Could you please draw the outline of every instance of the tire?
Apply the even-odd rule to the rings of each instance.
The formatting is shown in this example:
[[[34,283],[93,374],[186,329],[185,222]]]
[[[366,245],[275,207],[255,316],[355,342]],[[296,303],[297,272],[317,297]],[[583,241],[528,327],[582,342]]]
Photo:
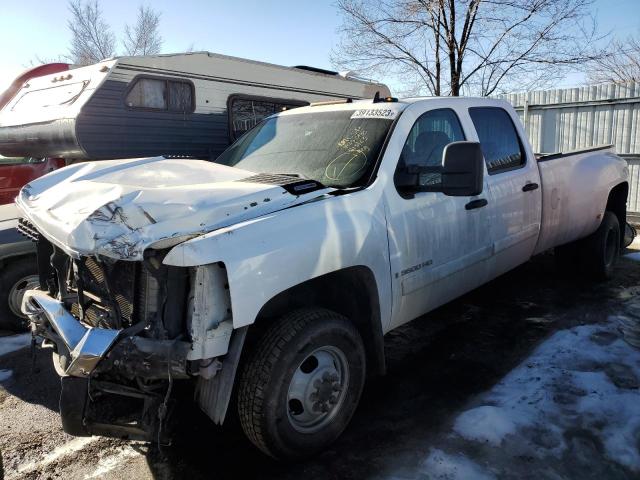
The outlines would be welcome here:
[[[614,268],[620,254],[621,246],[621,232],[619,222],[615,214],[609,211],[606,211],[599,227],[595,232],[582,241],[580,254],[582,267],[587,274],[597,280],[608,280],[613,274]]]
[[[281,460],[291,460],[307,457],[323,449],[337,439],[346,427],[355,411],[363,389],[366,365],[364,346],[358,331],[345,317],[327,310],[314,308],[296,311],[282,317],[266,331],[243,366],[238,389],[238,410],[241,426],[250,441],[266,454]]]
[[[27,289],[36,287],[39,282],[38,279],[36,259],[32,257],[20,257],[9,262],[4,266],[0,275],[0,329],[7,329],[15,331],[23,331],[27,329],[28,323],[26,316],[21,312],[19,306],[23,292]]]

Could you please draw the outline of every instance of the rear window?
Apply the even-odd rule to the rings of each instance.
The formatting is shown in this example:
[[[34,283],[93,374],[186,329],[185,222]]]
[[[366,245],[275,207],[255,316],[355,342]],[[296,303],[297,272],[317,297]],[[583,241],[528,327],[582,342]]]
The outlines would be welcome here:
[[[194,111],[194,96],[192,83],[184,80],[179,80],[159,78],[138,78],[130,88],[126,96],[125,102],[128,107],[135,108],[157,110],[179,113],[190,113]]]
[[[308,105],[308,103],[294,100],[274,99],[251,97],[235,96],[230,99],[229,111],[231,127],[231,139],[234,140],[238,138],[247,131],[254,127],[266,118],[276,113],[293,108]]]
[[[84,90],[89,82],[85,81],[59,85],[37,90],[28,91],[21,96],[12,107],[12,111],[20,112],[21,111],[27,111],[32,109],[72,105]]]
[[[526,160],[525,153],[514,125],[509,115],[504,109],[497,107],[478,107],[469,109],[470,115],[477,133],[488,170],[490,174],[511,170],[523,166]]]

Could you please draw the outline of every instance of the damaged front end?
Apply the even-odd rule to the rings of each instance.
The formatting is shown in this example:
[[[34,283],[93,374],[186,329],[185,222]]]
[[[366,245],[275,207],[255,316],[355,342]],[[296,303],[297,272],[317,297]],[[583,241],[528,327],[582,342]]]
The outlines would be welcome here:
[[[62,388],[60,407],[64,431],[76,436],[101,435],[167,443],[167,422],[177,381],[197,378],[213,378],[221,365],[217,358],[226,353],[232,328],[226,274],[222,265],[192,268],[165,266],[162,261],[168,250],[146,250],[142,261],[115,260],[105,257],[72,257],[40,235],[35,226],[21,219],[18,230],[36,241],[40,276],[40,289],[25,292],[22,309],[30,318],[33,334],[43,338],[42,347],[52,348],[56,371],[61,376]],[[203,277],[217,275],[216,290],[224,292],[217,308],[202,305]]]

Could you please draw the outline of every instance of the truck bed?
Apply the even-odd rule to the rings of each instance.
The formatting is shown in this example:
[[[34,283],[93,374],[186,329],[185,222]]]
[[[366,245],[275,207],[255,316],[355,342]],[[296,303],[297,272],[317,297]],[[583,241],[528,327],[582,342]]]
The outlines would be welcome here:
[[[542,188],[542,203],[541,230],[536,248],[534,253],[539,253],[556,246],[562,245],[587,236],[595,231],[599,226],[606,208],[609,192],[620,180],[619,166],[610,161],[615,158],[624,163],[624,160],[616,156],[611,145],[606,145],[571,152],[542,155],[538,159]]]

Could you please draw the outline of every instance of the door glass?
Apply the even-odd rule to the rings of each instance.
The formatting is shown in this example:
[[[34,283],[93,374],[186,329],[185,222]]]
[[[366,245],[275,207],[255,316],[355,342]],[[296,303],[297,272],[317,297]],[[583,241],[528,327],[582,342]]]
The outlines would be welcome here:
[[[466,140],[457,116],[452,109],[438,109],[426,112],[414,124],[402,150],[398,168],[403,168],[407,166],[427,166],[434,167],[441,166],[444,149],[449,143]],[[425,173],[420,175],[420,185],[425,186],[438,185],[441,181],[441,173]]]
[[[471,108],[469,112],[478,136],[489,174],[493,174],[521,167],[525,164],[525,156],[514,125],[508,113],[500,107],[481,107],[479,108]]]

